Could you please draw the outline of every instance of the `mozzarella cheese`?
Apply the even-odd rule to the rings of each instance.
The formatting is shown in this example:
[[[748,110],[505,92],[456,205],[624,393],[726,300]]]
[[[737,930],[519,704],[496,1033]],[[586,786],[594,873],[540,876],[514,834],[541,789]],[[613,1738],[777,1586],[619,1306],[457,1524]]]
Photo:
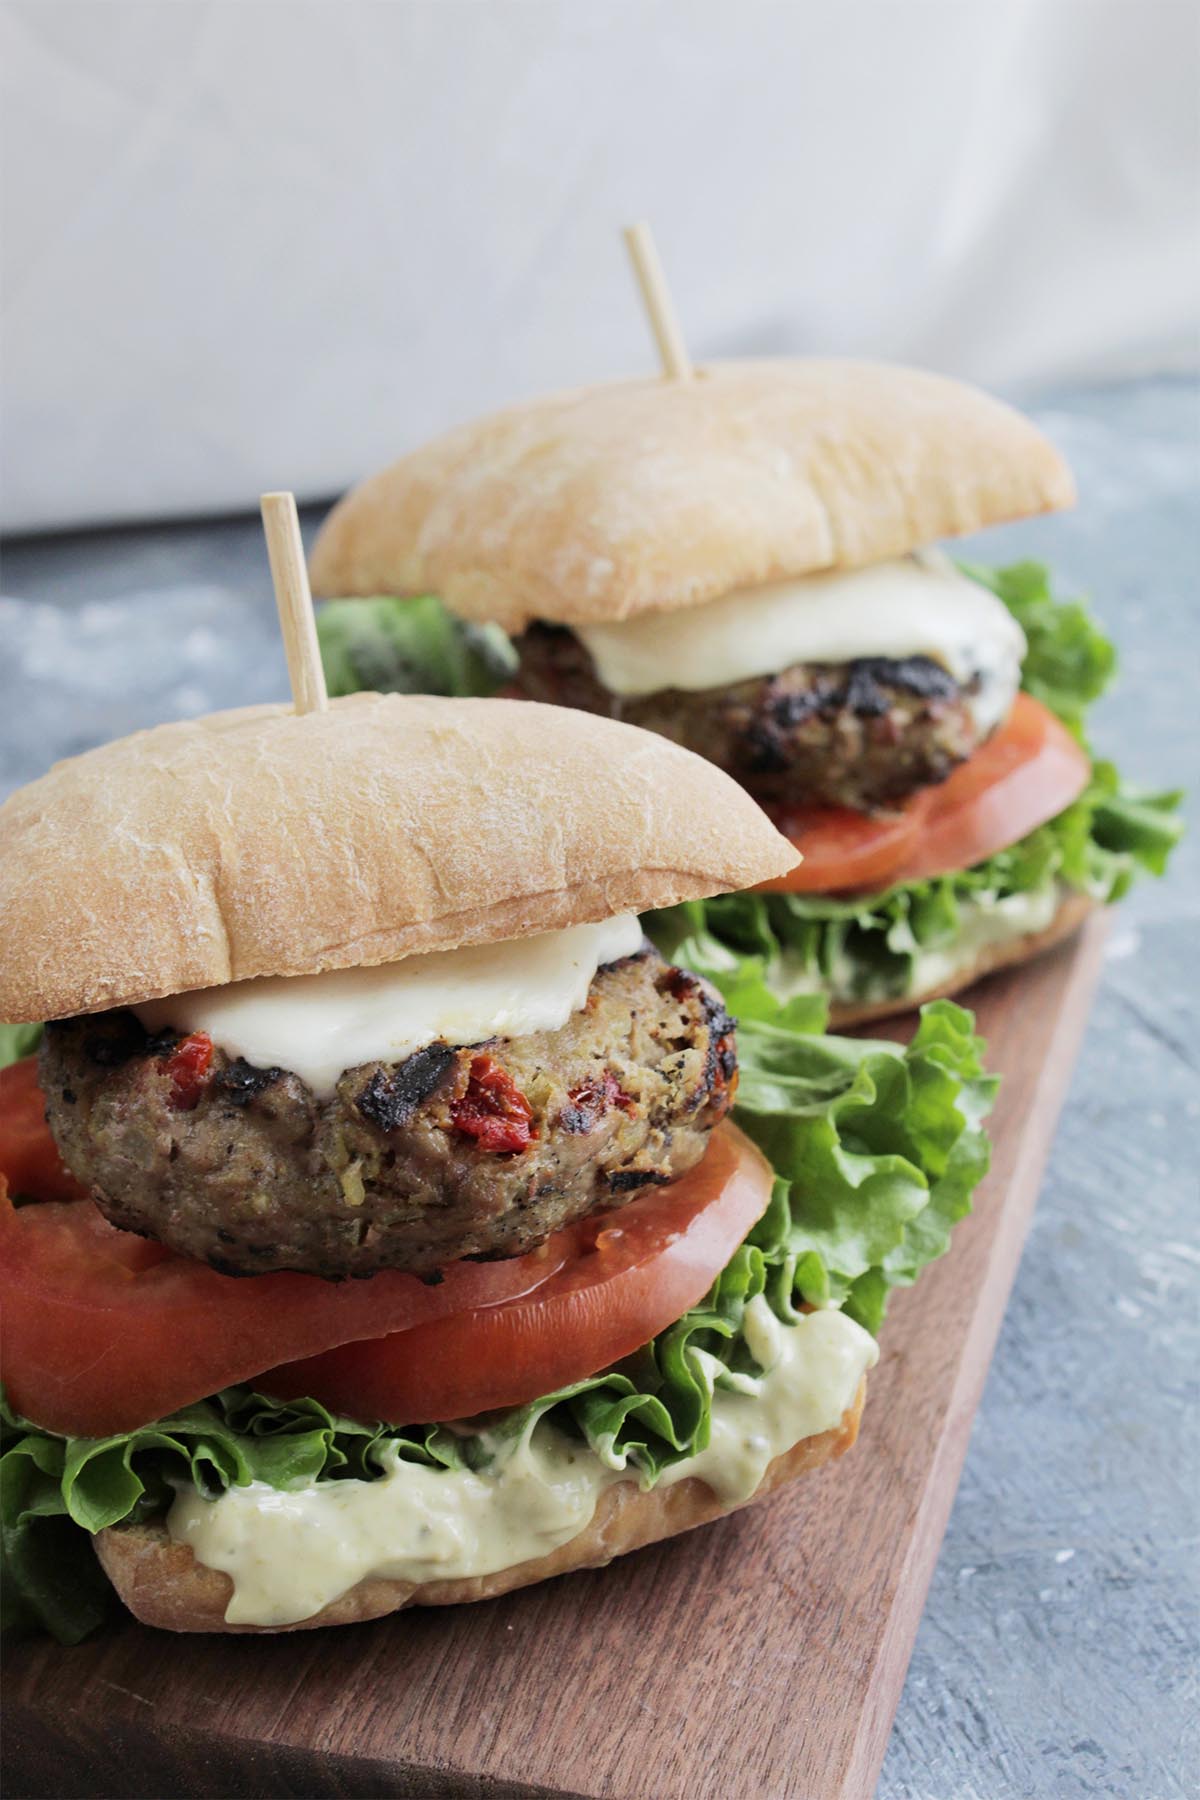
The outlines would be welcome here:
[[[818,574],[737,590],[699,607],[644,614],[625,621],[576,627],[603,684],[615,695],[633,699],[668,688],[699,692],[769,675],[800,663],[841,663],[869,657],[895,659],[923,655],[937,661],[962,683],[980,676],[980,724],[987,730],[1000,721],[1015,694],[1026,643],[1019,625],[999,598],[963,574],[941,553],[927,552],[854,570]]]
[[[133,1009],[147,1030],[205,1031],[221,1049],[258,1067],[282,1067],[298,1074],[321,1097],[330,1095],[343,1071],[372,1061],[395,1062],[438,1040],[456,1046],[561,1028],[584,1003],[598,967],[638,952],[643,940],[638,916],[625,913],[609,920],[513,940],[409,957],[397,963],[296,977],[247,980],[146,1003]]]
[[[543,1556],[585,1530],[606,1487],[636,1477],[620,1457],[607,1462],[542,1419],[516,1441],[498,1445],[494,1459],[482,1469],[436,1470],[393,1457],[379,1480],[324,1480],[281,1492],[261,1482],[231,1488],[214,1501],[183,1487],[167,1519],[171,1538],[190,1547],[200,1564],[227,1572],[234,1585],[226,1622],[279,1628],[311,1617],[363,1579],[377,1577],[416,1583],[483,1576]],[[737,1504],[753,1495],[772,1460],[801,1440],[838,1426],[878,1353],[874,1339],[841,1311],[819,1310],[783,1326],[760,1295],[747,1308],[744,1335],[763,1373],[732,1375],[711,1358],[708,1374],[734,1386],[713,1393],[711,1442],[700,1454],[680,1462],[659,1480],[664,1486],[695,1475],[706,1482],[725,1505]]]

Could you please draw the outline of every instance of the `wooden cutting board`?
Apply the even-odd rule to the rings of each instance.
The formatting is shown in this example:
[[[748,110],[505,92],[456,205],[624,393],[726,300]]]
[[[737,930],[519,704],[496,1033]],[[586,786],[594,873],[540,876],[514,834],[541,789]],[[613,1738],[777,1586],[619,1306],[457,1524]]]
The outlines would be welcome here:
[[[994,1167],[949,1255],[893,1300],[856,1450],[762,1505],[598,1571],[576,1574],[480,1607],[422,1611],[339,1631],[274,1638],[176,1638],[124,1622],[74,1650],[30,1640],[5,1656],[4,1795],[157,1796],[373,1795],[616,1796],[623,1800],[733,1800],[763,1796],[863,1800],[872,1794],[987,1369],[1098,974],[1105,924],[1093,918],[1078,937],[1027,969],[992,977],[971,996],[1003,1086],[993,1119]]]

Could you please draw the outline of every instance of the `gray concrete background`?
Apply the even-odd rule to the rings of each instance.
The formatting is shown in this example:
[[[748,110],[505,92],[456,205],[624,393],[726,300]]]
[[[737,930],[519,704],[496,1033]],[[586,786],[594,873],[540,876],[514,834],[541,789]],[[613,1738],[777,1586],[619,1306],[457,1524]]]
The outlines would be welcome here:
[[[885,1764],[879,1800],[997,1800],[1003,1796],[1168,1800],[1200,1792],[1198,1641],[1200,1253],[1196,1230],[1200,1177],[1200,840],[1194,831],[1178,851],[1168,882],[1144,882],[1119,910],[1100,991],[979,1415]],[[5,553],[0,619],[0,793],[38,773],[50,759],[155,720],[287,692],[260,532],[254,518],[16,542]],[[1120,686],[1096,711],[1095,742],[1145,785],[1200,787],[1200,423],[1196,384],[1179,378],[1049,395],[1032,409],[1074,462],[1082,497],[1074,515],[995,530],[971,546],[981,559],[1039,556],[1053,564],[1064,590],[1087,591],[1121,649]]]

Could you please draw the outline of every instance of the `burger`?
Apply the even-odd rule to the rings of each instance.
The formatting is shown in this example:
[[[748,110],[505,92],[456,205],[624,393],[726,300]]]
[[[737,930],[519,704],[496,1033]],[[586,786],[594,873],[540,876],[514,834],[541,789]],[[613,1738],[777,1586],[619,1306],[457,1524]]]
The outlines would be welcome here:
[[[177,1631],[271,1631],[368,1619],[411,1605],[477,1600],[686,1531],[840,1455],[853,1443],[887,1294],[942,1250],[988,1160],[981,1122],[991,1094],[967,1013],[934,1005],[907,1047],[824,1038],[811,1002],[778,1003],[748,963],[720,991],[646,941],[637,915],[780,877],[796,853],[733,779],[675,744],[619,721],[533,703],[360,694],[304,715],[269,706],[161,726],[62,763],[0,807],[0,1005],[12,1051],[29,1051],[0,1072],[0,1341],[4,1382],[1,1484],[8,1618],[77,1639],[103,1616],[108,1579],[139,1620]]]
[[[731,954],[761,956],[777,992],[826,995],[836,1023],[854,1023],[958,990],[988,970],[1025,959],[1073,931],[1092,906],[1120,896],[1138,864],[1160,872],[1178,831],[1171,796],[1134,795],[1082,743],[1083,713],[1111,675],[1114,653],[1079,603],[1055,600],[1044,569],[1027,563],[999,571],[955,564],[938,545],[948,539],[1071,504],[1075,491],[1066,463],[1034,425],[1004,404],[954,380],[882,364],[797,360],[716,364],[687,381],[633,381],[560,394],[460,428],[367,481],[334,508],[312,551],[313,588],[325,597],[376,596],[329,612],[324,635],[344,678],[403,639],[405,685],[431,665],[432,625],[402,624],[384,596],[434,596],[467,626],[457,653],[479,679],[499,626],[511,639],[515,692],[644,726],[719,764],[756,798],[804,858],[754,894],[717,898],[650,926],[666,950],[701,931],[718,966]]]

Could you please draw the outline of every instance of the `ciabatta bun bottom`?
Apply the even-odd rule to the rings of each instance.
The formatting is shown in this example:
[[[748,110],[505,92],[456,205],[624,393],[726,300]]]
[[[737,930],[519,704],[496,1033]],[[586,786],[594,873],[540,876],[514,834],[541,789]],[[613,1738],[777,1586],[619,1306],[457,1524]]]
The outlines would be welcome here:
[[[547,1555],[486,1576],[417,1584],[380,1578],[366,1578],[315,1615],[281,1629],[292,1630],[363,1622],[415,1605],[447,1605],[484,1600],[576,1569],[602,1567],[618,1556],[699,1526],[737,1509],[722,1503],[705,1481],[691,1477],[644,1493],[633,1481],[622,1481],[602,1492],[592,1520],[582,1532]],[[197,1563],[189,1547],[173,1542],[161,1522],[106,1528],[94,1539],[100,1560],[124,1604],[143,1624],[180,1632],[259,1632],[270,1628],[226,1623],[224,1614],[233,1590],[230,1576]],[[856,1440],[865,1393],[865,1380],[836,1428],[803,1440],[773,1461],[748,1504],[790,1480],[842,1455]]]
[[[932,1000],[958,994],[984,976],[1006,967],[1027,961],[1071,935],[1097,904],[1090,896],[1072,892],[1064,896],[1051,923],[1042,930],[984,948],[972,963],[944,982],[914,994],[880,1002],[831,1004],[829,1029],[836,1030],[899,1014],[916,1008]]]

